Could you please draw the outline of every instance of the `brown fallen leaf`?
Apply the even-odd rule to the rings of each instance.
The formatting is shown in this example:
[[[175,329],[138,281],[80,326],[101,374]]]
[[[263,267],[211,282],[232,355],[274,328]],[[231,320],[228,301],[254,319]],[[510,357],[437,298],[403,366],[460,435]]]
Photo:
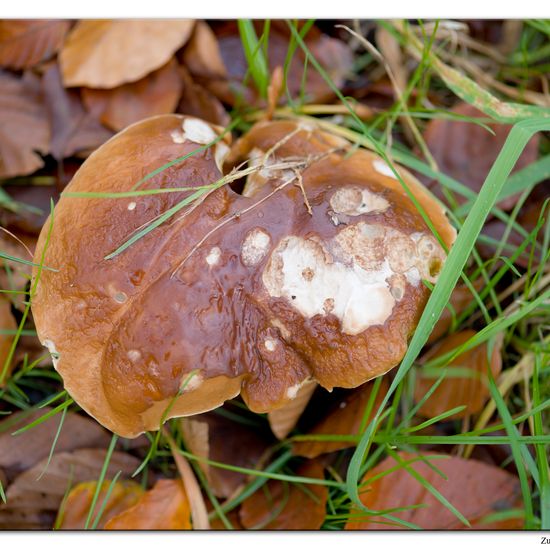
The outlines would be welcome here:
[[[107,90],[84,88],[82,92],[83,101],[88,111],[93,113],[104,124],[113,130],[118,131],[133,123],[150,116],[171,113],[176,109],[183,88],[183,84],[178,71],[178,66],[173,58],[167,64],[138,81],[126,84]]]
[[[56,64],[50,66],[43,75],[43,88],[52,132],[50,148],[51,153],[58,161],[77,153],[85,153],[95,149],[114,134],[101,124],[94,115],[85,110],[80,99],[78,92],[65,89],[62,82],[59,68]]]
[[[0,179],[29,174],[42,167],[44,163],[40,155],[49,153],[50,130],[39,84],[33,75],[25,74],[22,79],[0,70]]]
[[[223,417],[215,413],[206,413],[182,419],[181,424],[185,444],[189,451],[198,456],[214,461],[244,468],[254,469],[258,467],[259,462],[274,441],[268,436],[264,435],[257,430],[240,423]],[[246,482],[247,478],[245,474],[221,468],[210,466],[205,462],[199,460],[198,465],[204,473],[213,492],[218,497],[229,498]],[[232,437],[226,437],[229,432]]]
[[[209,25],[202,21],[197,21],[192,35],[182,54],[182,59],[185,65],[191,74],[208,79],[217,80],[215,79],[225,80],[227,76],[227,70],[224,63],[216,36]]]
[[[86,524],[93,498],[97,488],[97,481],[81,482],[70,491],[65,501],[61,506],[55,523],[58,529],[65,530],[81,530],[85,529]],[[126,480],[117,481],[112,485],[111,492],[95,529],[103,529],[108,521],[136,504],[144,492],[141,486],[135,482]],[[90,527],[93,524],[104,501],[111,484],[111,480],[106,480],[102,484],[91,519]]]
[[[236,22],[232,21],[216,25],[215,34],[208,32],[208,51],[213,52],[211,57],[217,61],[213,64],[197,59],[193,63],[189,58],[194,57],[193,52],[199,49],[199,43],[188,55],[186,47],[184,61],[192,74],[199,78],[199,83],[203,85],[225,103],[233,105],[241,99],[248,103],[255,103],[258,98],[251,79],[247,82],[247,86],[243,88],[243,80],[248,71],[248,66]],[[304,41],[312,54],[328,73],[336,86],[341,87],[351,69],[352,63],[352,53],[347,44],[320,32],[317,28],[312,28]],[[296,98],[300,93],[304,82],[304,93],[307,100],[314,103],[329,101],[335,94],[319,73],[309,64],[304,78],[305,55],[302,49],[298,47],[289,65],[287,77],[287,84],[290,95]],[[270,73],[278,66],[284,66],[289,46],[290,36],[287,29],[283,26],[273,24],[270,31],[267,56]],[[258,22],[256,32],[261,34],[262,24]],[[225,71],[221,69],[217,58],[221,58]],[[286,93],[280,100],[287,101]],[[217,48],[213,39],[217,39]],[[202,31],[205,36],[208,31]]]
[[[296,530],[315,530],[320,528],[325,519],[328,490],[325,486],[308,484],[301,486],[297,484],[274,480],[270,480],[263,489],[257,491],[243,502],[240,509],[240,519],[243,526],[247,529]],[[311,460],[306,462],[297,470],[296,475],[324,480],[324,469],[321,462]]]
[[[106,530],[192,530],[190,506],[182,481],[178,480],[160,479],[153,488],[142,495],[133,506],[110,518],[105,525]]]
[[[39,478],[44,471],[48,459],[44,459],[18,476],[8,487],[6,492],[7,504],[0,504],[0,529],[51,529],[65,493],[79,483],[98,479],[105,460],[106,449],[80,449],[73,452],[55,453],[45,473]],[[129,477],[139,465],[139,460],[128,454],[115,451],[112,455],[106,473],[106,479],[112,479],[120,470],[123,477]]]
[[[472,293],[465,284],[459,284],[454,288],[448,303],[453,309],[456,316],[459,316],[464,309],[474,300]],[[428,338],[427,343],[431,344],[437,341],[448,331],[452,324],[453,316],[449,308],[445,307],[440,317]],[[483,281],[481,278],[473,282],[473,285],[477,292],[479,292],[483,286]]]
[[[210,92],[205,88],[195,82],[185,67],[179,67],[181,77],[183,82],[183,89],[178,107],[176,112],[183,114],[191,115],[224,127],[228,125],[230,121],[230,117],[220,101]]]
[[[51,410],[48,406],[28,412],[24,411],[10,415],[0,423],[0,467],[4,469],[10,479],[34,466],[37,462],[48,456],[59,426],[61,415],[56,415],[44,421],[38,426],[16,435],[11,435],[16,431],[26,426]],[[107,448],[110,439],[108,432],[92,419],[69,411],[65,416],[62,428],[56,443],[55,449],[56,453],[71,451],[81,448]]]
[[[44,19],[40,20],[0,20],[0,66],[18,70],[33,67],[42,61],[47,60],[57,53],[71,24],[68,20]]]
[[[445,459],[431,459],[431,463],[445,475],[447,480],[427,465],[418,455],[400,452],[399,457],[443,495],[448,501],[464,515],[474,529],[486,530],[507,529],[522,529],[523,523],[522,518],[513,518],[505,520],[485,522],[484,519],[492,514],[515,508],[521,508],[522,502],[518,478],[500,468],[488,465],[482,462],[443,455]],[[468,528],[430,493],[405,469],[399,466],[392,457],[388,457],[366,474],[362,481],[366,483],[371,479],[397,466],[396,470],[365,485],[360,497],[363,504],[370,510],[382,510],[419,505],[426,507],[393,512],[393,516],[423,528],[433,530],[440,529],[451,530]],[[360,510],[354,510],[356,517],[348,521],[345,529],[350,530],[404,529],[404,527],[380,516],[369,516],[357,517],[362,515]]]
[[[448,419],[456,419],[479,413],[490,395],[487,376],[489,368],[494,378],[499,375],[502,369],[501,345],[503,340],[499,339],[493,347],[490,364],[488,358],[488,347],[484,343],[456,357],[448,366],[449,373],[429,398],[420,408],[418,412],[421,416],[431,418],[451,409],[464,405],[465,409],[448,417]],[[441,356],[462,345],[477,334],[472,330],[466,330],[461,332],[451,334],[433,347],[423,359],[430,360]],[[414,396],[416,401],[420,401],[438,378],[425,376],[421,367],[417,372]],[[453,376],[453,367],[468,369],[471,375]],[[437,376],[441,371],[437,367]]]
[[[369,401],[374,382],[369,382],[350,392],[346,392],[344,396],[327,414],[307,435],[358,435],[363,421],[363,415]],[[322,454],[328,453],[355,446],[354,441],[298,441],[293,443],[292,450],[295,455],[303,456],[309,458],[315,458]],[[376,397],[369,420],[373,417],[388,388],[388,383],[384,377]]]
[[[492,135],[487,129],[471,122],[450,120],[440,118],[431,120],[427,125],[424,134],[424,138],[438,166],[440,171],[456,179],[477,193],[480,189],[487,175],[502,147],[511,128],[511,125],[495,124],[487,124],[496,135]],[[528,143],[516,164],[513,171],[517,171],[529,165],[537,159],[538,153],[539,134],[536,134]],[[459,103],[450,111],[457,115],[476,118],[483,118],[484,114],[467,103]],[[499,202],[499,206],[508,211],[516,204],[517,196],[513,196]],[[435,194],[442,198],[441,185],[437,182],[433,181],[428,184]],[[466,200],[457,194],[456,198],[460,203]]]
[[[0,294],[0,388],[4,386],[9,377],[11,369],[12,361],[11,361],[4,372],[5,363],[10,351],[14,338],[14,334],[6,334],[1,331],[15,331],[17,327],[16,321],[11,311],[11,303],[2,296]],[[0,454],[2,453],[2,449],[0,445]]]
[[[175,19],[173,20],[80,20],[69,35],[61,51],[59,58],[65,87],[84,86],[92,88],[113,88],[129,82],[134,82],[166,64],[178,49],[182,47],[190,37],[194,24],[194,20]]]

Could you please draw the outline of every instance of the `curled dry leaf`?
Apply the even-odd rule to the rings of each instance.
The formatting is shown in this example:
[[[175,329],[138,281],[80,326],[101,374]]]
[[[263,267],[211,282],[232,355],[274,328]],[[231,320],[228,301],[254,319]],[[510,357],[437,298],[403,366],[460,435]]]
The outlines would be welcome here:
[[[373,383],[369,382],[351,392],[347,392],[343,397],[308,434],[313,436],[322,435],[358,435],[363,422],[363,417],[373,389]],[[292,449],[294,454],[310,458],[314,458],[322,454],[328,453],[355,446],[353,441],[306,441],[293,442]],[[367,423],[375,414],[388,388],[388,381],[384,377],[375,399],[371,414],[367,420]]]
[[[0,529],[50,529],[54,525],[54,521],[65,493],[80,482],[98,480],[105,460],[106,449],[81,449],[73,452],[64,452],[54,454],[45,472],[48,459],[44,459],[18,476],[8,487],[6,493],[8,503],[0,506]],[[115,451],[112,455],[106,471],[106,479],[112,479],[120,470],[122,477],[129,477],[139,465],[139,461],[131,455]]]
[[[48,20],[0,20],[0,66],[17,70],[30,68],[52,57],[60,48],[70,25],[70,21],[64,20],[46,19]]]
[[[485,522],[486,518],[495,513],[522,507],[519,479],[498,467],[490,466],[482,462],[443,455],[444,459],[430,459],[431,463],[443,473],[447,480],[421,460],[421,455],[399,452],[399,458],[437,489],[470,523],[472,528],[481,530],[512,529],[521,529],[524,521],[520,518]],[[404,468],[399,466],[392,457],[388,457],[367,473],[363,479],[364,486],[360,499],[368,509],[380,511],[402,507],[425,505],[425,507],[395,512],[391,512],[393,516],[414,524],[424,529],[438,530],[466,529],[465,525]],[[359,510],[352,511],[356,516],[345,525],[347,530],[403,529],[404,527],[380,516],[366,516]],[[377,479],[372,479],[396,466],[396,470]]]
[[[84,530],[97,486],[97,481],[81,482],[71,490],[66,499],[62,504],[55,523],[60,530]],[[108,521],[129,508],[135,505],[144,492],[141,486],[135,482],[125,480],[115,482],[112,486],[110,494],[95,529],[103,529]],[[101,486],[89,526],[93,525],[104,502],[111,484],[111,480],[105,480]]]
[[[230,123],[230,116],[216,96],[200,85],[195,82],[185,67],[179,67],[180,73],[183,83],[183,89],[177,112],[183,114],[192,115],[217,125],[225,127]]]
[[[93,113],[87,113],[83,106],[78,92],[65,89],[62,83],[59,68],[56,64],[50,66],[43,75],[43,89],[52,132],[50,149],[51,153],[58,161],[75,154],[80,153],[84,154],[95,149],[111,137],[112,133],[99,122]]]
[[[256,429],[213,413],[208,413],[182,419],[181,424],[185,443],[190,452],[196,455],[213,461],[244,468],[256,469],[261,458],[265,456],[267,449],[273,444],[273,440]],[[210,466],[204,461],[196,462],[204,473],[213,492],[218,497],[229,498],[246,482],[247,478],[245,474],[221,468]]]
[[[297,530],[314,530],[319,529],[325,520],[328,489],[322,485],[307,484],[303,485],[275,480],[269,480],[265,487],[257,491],[243,502],[240,509],[240,520],[245,529]],[[320,479],[324,479],[324,469],[321,463],[317,461],[311,460],[305,462],[295,473],[299,476]]]
[[[499,153],[511,128],[510,125],[487,123],[495,134],[491,134],[487,129],[468,121],[460,121],[436,118],[427,123],[424,138],[438,166],[440,171],[456,179],[477,193],[480,189],[488,173]],[[520,170],[535,161],[538,156],[539,133],[535,135],[529,142],[514,167],[514,171]],[[485,118],[483,113],[467,103],[460,103],[451,110],[454,114],[466,117],[477,118]],[[499,207],[508,210],[514,206],[517,200],[517,196],[512,196],[500,202]],[[433,181],[429,184],[434,193],[442,197],[440,184]],[[458,202],[464,202],[462,196],[456,195]]]
[[[50,131],[47,117],[44,106],[40,88],[34,76],[27,74],[22,78],[15,77],[4,71],[0,71],[0,179],[29,174],[42,167],[44,163],[40,155],[44,155],[49,152]]]
[[[182,481],[178,480],[160,479],[152,489],[142,494],[135,504],[111,518],[105,524],[105,529],[110,530],[188,530],[192,529],[190,506]]]
[[[178,49],[184,45],[190,36],[194,25],[194,20],[84,20],[78,22],[66,41],[60,54],[60,63],[65,86],[84,86],[92,88],[113,88],[129,82],[134,82],[166,64]]]
[[[4,372],[5,363],[10,351],[13,342],[14,334],[4,333],[1,331],[15,331],[17,327],[16,321],[11,311],[11,303],[0,294],[0,387],[2,387],[9,378],[11,365],[14,365],[12,360]],[[2,448],[0,444],[0,456],[2,452]],[[0,441],[2,437],[0,433]]]
[[[50,411],[50,407],[45,407],[32,411],[24,411],[11,415],[0,423],[0,467],[4,469],[10,479],[33,466],[40,460],[47,457],[53,444],[60,423],[61,415],[56,415],[44,421],[38,426],[16,435],[11,435],[16,431],[28,425]],[[81,448],[105,448],[109,445],[110,436],[98,423],[91,419],[69,411],[65,416],[62,428],[56,443],[55,449],[57,453],[71,451]]]
[[[429,398],[420,408],[418,412],[422,416],[430,418],[456,407],[467,406],[463,410],[452,415],[449,419],[460,418],[479,413],[490,395],[487,376],[490,370],[494,379],[500,374],[502,367],[501,347],[503,339],[499,338],[494,343],[490,363],[488,356],[488,348],[486,342],[459,355],[445,368],[449,369],[448,374]],[[441,343],[437,344],[423,357],[427,360],[437,358],[464,344],[476,334],[472,329],[448,335]],[[436,381],[441,372],[440,368],[436,368],[434,376],[428,377],[421,368],[417,372],[415,391],[415,399],[419,402]],[[453,376],[453,367],[468,369],[468,374]]]
[[[182,58],[185,65],[193,75],[211,80],[224,80],[227,76],[227,70],[224,63],[216,36],[208,24],[202,21],[197,21],[191,38],[183,51]]]
[[[125,84],[115,88],[106,90],[87,88],[82,89],[83,101],[88,111],[94,114],[103,124],[116,131],[120,130],[131,124],[149,116],[170,113],[175,110],[183,88],[183,84],[179,74],[177,64],[173,58],[167,64],[136,82]]]

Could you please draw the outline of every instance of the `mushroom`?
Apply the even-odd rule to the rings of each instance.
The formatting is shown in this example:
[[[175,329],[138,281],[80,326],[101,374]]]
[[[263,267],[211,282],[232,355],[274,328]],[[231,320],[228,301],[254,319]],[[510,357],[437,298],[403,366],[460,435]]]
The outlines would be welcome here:
[[[37,244],[35,261],[55,266],[59,271],[41,271],[32,307],[39,338],[55,356],[54,365],[63,378],[66,389],[80,406],[106,427],[124,437],[134,437],[147,430],[157,430],[165,419],[205,412],[240,394],[252,412],[271,412],[294,400],[300,389],[313,380],[329,391],[335,386],[353,388],[392,369],[402,358],[429,294],[421,279],[435,281],[446,254],[383,159],[362,149],[351,152],[349,142],[293,121],[259,122],[229,150],[228,136],[208,148],[203,147],[220,135],[221,129],[191,116],[165,115],[144,120],[125,129],[94,152],[79,169],[55,208],[51,232],[47,221]],[[144,189],[205,185],[216,181],[243,162],[248,163],[244,194],[239,194],[227,184],[209,192],[111,259],[104,259],[146,223],[167,211],[193,191],[185,191],[122,199],[66,197],[67,192],[128,192],[136,182],[168,162],[197,150],[201,150],[146,181]],[[400,168],[400,173],[448,248],[456,235],[439,203],[410,174]]]

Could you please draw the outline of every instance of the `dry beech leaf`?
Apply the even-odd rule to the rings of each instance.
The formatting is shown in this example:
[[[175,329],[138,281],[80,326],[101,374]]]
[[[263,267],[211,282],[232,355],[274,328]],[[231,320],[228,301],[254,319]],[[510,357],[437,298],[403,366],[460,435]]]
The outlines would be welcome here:
[[[191,520],[190,505],[182,482],[178,480],[160,479],[153,488],[142,495],[133,506],[110,518],[105,524],[105,529],[110,530],[188,530],[192,529]]]
[[[30,174],[45,165],[40,155],[49,153],[50,132],[47,115],[44,108],[40,87],[32,75],[27,74],[22,78],[18,78],[0,70],[0,178],[6,178]]]
[[[450,306],[452,306],[456,316],[459,316],[464,309],[474,300],[472,293],[466,285],[459,284],[454,288],[449,301]],[[429,336],[427,342],[428,344],[432,344],[445,334],[451,326],[453,317],[449,308],[445,307],[441,315]],[[483,285],[483,280],[480,278],[472,284],[478,293]]]
[[[3,334],[0,332],[0,387],[2,387],[9,378],[10,370],[9,366],[7,371],[3,374],[4,365],[7,357],[8,357],[14,337],[12,334]],[[11,303],[2,296],[0,296],[0,331],[16,331],[17,326],[16,321],[11,311]],[[0,457],[3,452],[1,444],[0,445]],[[0,433],[0,442],[3,436]],[[9,363],[13,366],[13,360]]]
[[[58,160],[68,157],[76,153],[87,152],[96,148],[112,136],[112,132],[103,126],[93,114],[86,112],[81,102],[78,92],[65,89],[62,83],[58,65],[51,65],[45,72],[43,79],[43,88],[50,119],[52,134],[50,150],[52,155]]]
[[[315,381],[309,380],[299,388],[294,399],[282,407],[268,413],[268,420],[271,428],[275,436],[281,440],[285,438],[296,425],[302,413],[306,407],[317,386]]]
[[[183,84],[179,74],[177,64],[173,58],[167,64],[138,81],[107,90],[84,88],[82,92],[83,101],[87,109],[95,115],[103,124],[116,131],[120,130],[133,123],[147,117],[174,112],[176,108],[183,88]]]
[[[230,117],[220,101],[210,92],[205,88],[195,82],[187,70],[183,67],[179,67],[180,73],[183,83],[183,89],[177,112],[183,114],[195,116],[220,126],[227,126],[230,121]]]
[[[225,24],[216,31],[217,47],[213,43],[210,47],[213,52],[219,52],[227,76],[225,80],[221,77],[221,70],[217,69],[215,75],[210,75],[202,67],[209,65],[202,63],[198,68],[188,60],[192,53],[183,59],[193,75],[201,78],[200,82],[225,103],[235,104],[241,94],[246,102],[253,102],[258,99],[250,78],[248,88],[243,88],[242,83],[248,68],[236,22],[230,22]],[[344,42],[321,33],[314,28],[305,39],[306,45],[331,78],[336,86],[341,87],[351,69],[353,59],[351,50]],[[284,66],[289,45],[290,37],[288,33],[277,25],[273,25],[270,31],[267,57],[270,73],[278,66]],[[309,64],[307,70],[304,89],[306,96],[310,102],[325,102],[334,97],[334,93],[319,73]],[[304,78],[305,54],[299,47],[290,62],[287,77],[287,85],[291,96],[295,97],[300,93]],[[256,30],[261,32],[261,25]],[[284,94],[282,100],[287,101]]]
[[[243,502],[240,509],[240,519],[243,526],[247,529],[296,530],[315,530],[320,528],[325,519],[328,490],[325,486],[308,484],[303,487],[296,484],[275,480],[270,480],[263,489],[256,492]],[[307,461],[297,470],[296,475],[324,480],[324,469],[321,463],[314,461]]]
[[[24,427],[49,412],[52,408],[44,407],[35,411],[12,414],[0,423],[0,465],[11,479],[16,475],[30,468],[40,460],[48,456],[59,426],[61,415],[56,415],[46,420],[36,427],[16,435],[11,435],[16,431]],[[72,451],[79,448],[107,448],[110,439],[109,433],[93,420],[75,413],[68,412],[65,417],[62,428],[56,443],[55,452]]]
[[[502,371],[501,338],[494,343],[489,366],[487,345],[484,343],[456,357],[448,366],[449,372],[434,392],[420,408],[418,412],[421,416],[430,418],[443,413],[453,408],[465,405],[465,409],[452,415],[449,419],[463,418],[480,412],[490,395],[487,376],[489,367],[495,379]],[[465,343],[477,333],[472,330],[467,330],[451,334],[440,343],[435,345],[423,358],[427,360],[442,356]],[[437,378],[423,376],[423,370],[418,369],[415,388],[415,400],[419,402],[435,382]],[[471,376],[452,376],[453,366],[472,370]]]
[[[105,460],[106,449],[81,449],[73,452],[64,452],[54,454],[45,472],[48,459],[44,459],[17,477],[8,487],[6,492],[7,504],[0,505],[0,529],[51,529],[59,508],[66,491],[79,483],[98,479]],[[139,465],[139,460],[128,454],[115,451],[112,455],[106,473],[106,479],[112,479],[120,470],[123,477],[129,477]]]
[[[522,503],[518,478],[498,467],[490,466],[482,462],[447,456],[443,459],[432,459],[431,463],[445,475],[446,479],[432,469],[416,455],[402,452],[398,454],[403,461],[416,460],[407,465],[424,478],[467,518],[473,529],[495,530],[500,529],[522,529],[523,521],[518,518],[484,523],[483,519],[492,514],[514,508],[521,507]],[[426,507],[392,513],[394,516],[425,529],[466,529],[465,525],[430,493],[409,473],[403,467],[368,484],[360,497],[363,504],[371,510],[382,510],[424,504]],[[371,516],[359,519],[355,518],[347,523],[346,528],[351,530],[404,529],[401,525],[397,525],[379,516]],[[396,461],[389,457],[367,473],[363,479],[363,483],[389,469],[396,467]],[[353,514],[360,515],[360,511],[356,510]]]
[[[60,54],[60,61],[65,87],[84,86],[92,88],[113,88],[129,82],[134,82],[166,64],[178,49],[184,45],[190,37],[194,24],[194,20],[83,20],[78,23],[70,34]]]
[[[59,49],[70,26],[70,21],[65,20],[45,19],[41,20],[6,20],[0,21],[0,66],[17,70],[30,68],[52,57]]]
[[[70,491],[66,500],[59,511],[56,524],[60,530],[84,530],[94,495],[97,488],[97,481],[89,481],[78,484]],[[136,504],[144,491],[138,483],[126,480],[115,482],[112,486],[110,494],[96,528],[103,529],[108,521]],[[103,482],[91,519],[90,525],[93,524],[104,501],[111,484],[110,480]]]
[[[223,417],[215,413],[206,413],[182,419],[181,424],[186,447],[195,455],[214,461],[244,468],[257,469],[260,460],[274,441],[250,427]],[[199,461],[198,465],[206,476],[212,491],[218,497],[229,498],[246,482],[247,476],[241,473],[221,468],[210,466],[205,461]],[[232,437],[226,437],[229,432]]]
[[[369,401],[374,382],[369,382],[352,391],[346,392],[345,396],[307,435],[358,435],[364,418],[363,415]],[[337,441],[300,441],[293,444],[292,449],[294,454],[310,458],[314,458],[322,454],[336,451],[354,446],[355,442]],[[373,417],[388,388],[388,382],[383,378],[375,400],[369,420]]]
[[[499,153],[511,128],[511,125],[497,124],[486,124],[495,132],[495,136],[484,128],[471,122],[442,119],[434,119],[427,124],[424,134],[424,138],[438,166],[440,171],[456,179],[477,193],[480,189],[484,181]],[[534,162],[538,156],[539,134],[536,134],[529,142],[516,163],[513,171],[517,171]],[[452,109],[453,114],[476,118],[482,118],[486,116],[474,107],[465,103],[460,103]],[[499,202],[499,206],[504,209],[509,210],[516,204],[517,196],[513,196]],[[441,186],[433,180],[430,184],[432,192],[442,198]],[[456,199],[460,202],[464,202],[464,198],[456,194]]]
[[[225,79],[227,76],[227,72],[216,36],[208,24],[202,21],[197,21],[194,31],[182,54],[182,59],[185,65],[193,75],[211,79]]]

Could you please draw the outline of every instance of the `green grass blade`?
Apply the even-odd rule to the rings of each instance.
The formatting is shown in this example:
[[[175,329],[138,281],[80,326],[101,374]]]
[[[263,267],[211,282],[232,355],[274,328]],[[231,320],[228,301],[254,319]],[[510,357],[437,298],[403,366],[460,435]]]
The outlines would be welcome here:
[[[269,81],[269,70],[265,55],[257,36],[253,24],[251,20],[237,20],[242,44],[250,73],[259,92],[262,98],[266,98]]]

